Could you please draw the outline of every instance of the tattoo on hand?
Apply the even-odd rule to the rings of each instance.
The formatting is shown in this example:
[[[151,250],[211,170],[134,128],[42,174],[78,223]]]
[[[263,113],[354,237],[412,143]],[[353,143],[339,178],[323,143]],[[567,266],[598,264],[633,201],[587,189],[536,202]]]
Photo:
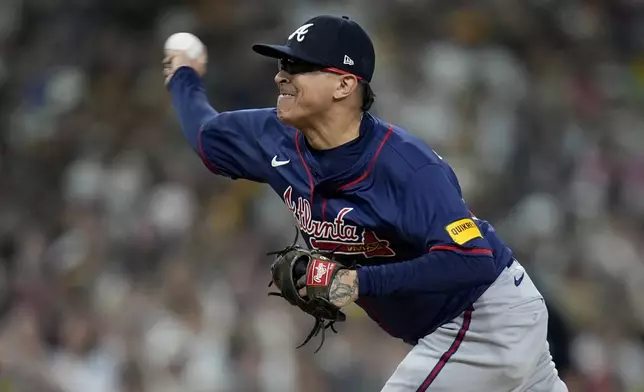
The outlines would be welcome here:
[[[359,286],[357,276],[356,277],[351,284],[344,283],[343,278],[351,273],[347,270],[340,270],[337,274],[331,285],[329,293],[329,299],[332,303],[337,304],[341,304],[343,305],[350,301],[352,297],[356,294]]]

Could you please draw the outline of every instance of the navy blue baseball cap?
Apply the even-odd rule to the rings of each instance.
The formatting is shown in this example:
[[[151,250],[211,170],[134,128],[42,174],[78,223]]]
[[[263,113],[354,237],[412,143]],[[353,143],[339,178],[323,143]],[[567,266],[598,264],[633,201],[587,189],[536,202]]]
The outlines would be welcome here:
[[[273,58],[281,59],[286,58],[298,60],[352,74],[361,79],[370,82],[373,76],[375,65],[375,51],[371,39],[364,29],[346,16],[341,17],[322,15],[309,20],[289,35],[286,45],[255,44],[252,48],[258,54]]]

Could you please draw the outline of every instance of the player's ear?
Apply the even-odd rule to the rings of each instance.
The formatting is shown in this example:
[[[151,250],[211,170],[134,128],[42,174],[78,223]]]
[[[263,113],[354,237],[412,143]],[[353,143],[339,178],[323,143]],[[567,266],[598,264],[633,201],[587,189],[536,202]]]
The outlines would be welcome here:
[[[353,93],[358,87],[358,82],[357,78],[353,75],[338,75],[339,79],[334,95],[334,99],[341,99],[347,97]]]

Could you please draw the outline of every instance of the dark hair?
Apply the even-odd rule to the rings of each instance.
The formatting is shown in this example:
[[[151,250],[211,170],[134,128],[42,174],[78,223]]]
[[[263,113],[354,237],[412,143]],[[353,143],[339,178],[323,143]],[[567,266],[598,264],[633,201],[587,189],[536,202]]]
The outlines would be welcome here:
[[[362,91],[362,106],[361,108],[363,112],[369,111],[371,107],[375,101],[376,95],[373,91],[369,83],[363,80],[359,80],[359,84]]]

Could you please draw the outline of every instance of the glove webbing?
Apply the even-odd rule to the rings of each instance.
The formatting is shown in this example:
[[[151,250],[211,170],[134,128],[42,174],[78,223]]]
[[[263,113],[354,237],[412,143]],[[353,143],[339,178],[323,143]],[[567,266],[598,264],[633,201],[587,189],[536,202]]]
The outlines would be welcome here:
[[[330,321],[325,324],[325,320],[319,317],[315,317],[315,322],[314,326],[311,330],[308,335],[302,343],[295,348],[299,349],[308,343],[311,339],[321,333],[322,333],[321,339],[320,343],[318,347],[313,353],[317,353],[323,345],[325,341],[325,331],[330,328],[334,333],[338,333],[334,326],[335,321]],[[279,297],[284,298],[283,294],[279,292],[269,292],[267,296],[275,296]],[[273,282],[271,281],[267,287],[271,287]]]

